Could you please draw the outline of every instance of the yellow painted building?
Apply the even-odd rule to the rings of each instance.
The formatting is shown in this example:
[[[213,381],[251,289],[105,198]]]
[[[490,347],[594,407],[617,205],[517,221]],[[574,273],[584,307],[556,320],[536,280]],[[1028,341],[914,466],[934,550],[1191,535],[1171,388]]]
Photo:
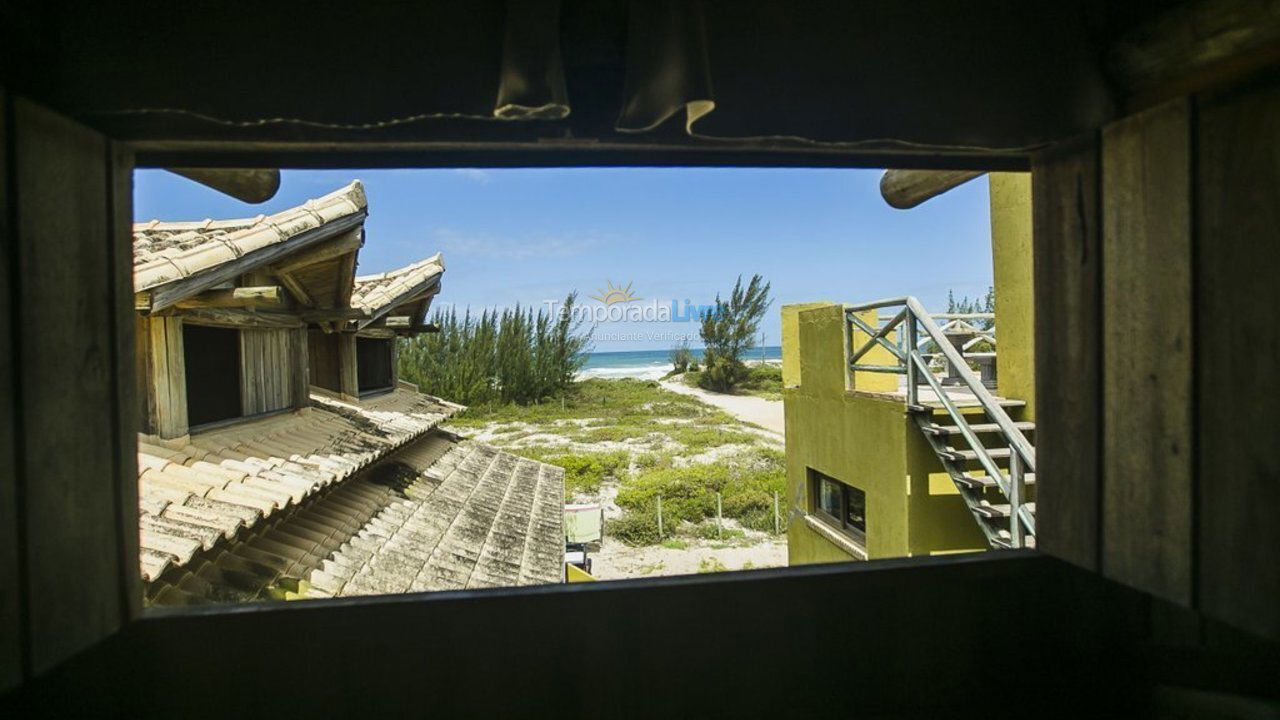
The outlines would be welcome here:
[[[895,374],[848,371],[850,357],[869,337],[855,328],[851,331],[842,303],[812,303],[782,307],[783,374],[788,478],[788,536],[790,565],[984,550],[988,544],[953,482],[908,411]],[[1030,178],[1025,173],[990,174],[993,254],[999,348],[997,359],[998,395],[1026,401],[1026,405],[1010,412],[1018,419],[1030,419],[1034,412],[1034,365],[1031,255]],[[890,365],[896,361],[888,351],[877,347],[857,362],[872,365]],[[874,310],[859,316],[873,326],[877,324]],[[896,331],[887,338],[896,343]]]

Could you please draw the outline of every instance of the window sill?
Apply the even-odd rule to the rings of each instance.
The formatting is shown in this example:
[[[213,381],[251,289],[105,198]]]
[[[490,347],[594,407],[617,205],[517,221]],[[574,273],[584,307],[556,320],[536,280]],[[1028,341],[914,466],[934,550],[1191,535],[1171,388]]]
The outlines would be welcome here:
[[[867,560],[868,556],[865,547],[843,533],[831,527],[819,518],[811,514],[805,516],[805,522],[813,530],[844,551],[858,559]]]

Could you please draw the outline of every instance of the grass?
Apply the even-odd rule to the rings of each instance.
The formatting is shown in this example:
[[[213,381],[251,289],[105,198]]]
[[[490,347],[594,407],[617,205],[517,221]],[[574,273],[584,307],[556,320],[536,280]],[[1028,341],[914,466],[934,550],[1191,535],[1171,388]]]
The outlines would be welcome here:
[[[694,397],[672,393],[653,381],[592,379],[576,383],[561,401],[525,406],[509,405],[472,408],[449,422],[452,426],[490,429],[492,442],[522,456],[565,467],[565,499],[599,493],[602,483],[614,478],[619,484],[618,503],[624,514],[606,524],[608,534],[634,546],[685,542],[673,534],[730,542],[742,539],[742,530],[727,528],[717,536],[714,525],[716,492],[721,493],[724,517],[736,519],[742,527],[766,531],[773,529],[773,494],[785,488],[785,465],[782,452],[761,446],[761,438],[744,423]],[[589,450],[550,446],[516,447],[512,442],[539,434],[553,434],[578,444],[625,443],[625,447]],[[724,446],[738,446],[709,463],[689,464],[687,459]],[[666,538],[658,538],[656,500],[662,495]]]
[[[632,379],[605,380],[589,379],[574,383],[562,398],[541,403],[523,406],[512,404],[474,407],[451,420],[451,424],[462,427],[480,427],[492,423],[509,423],[522,422],[537,425],[546,425],[558,420],[600,419],[611,425],[637,425],[644,421],[652,422],[654,417],[695,419],[711,416],[733,420],[728,415],[693,398],[665,390],[657,382]]]
[[[751,395],[770,400],[780,401],[782,397],[782,371],[779,365],[751,365],[747,380],[737,386],[733,394]],[[681,379],[687,385],[694,387],[699,387],[702,371],[690,371],[684,373]]]
[[[680,532],[684,523],[691,525],[693,536],[708,539],[729,539],[743,536],[742,530],[726,528],[717,536],[714,522],[717,491],[721,494],[723,517],[736,519],[743,527],[767,532],[773,529],[774,493],[785,491],[786,476],[784,456],[780,451],[764,448],[754,448],[727,457],[718,462],[677,467],[673,465],[649,467],[623,483],[616,500],[625,515],[610,524],[611,534],[630,544],[651,544],[657,540],[656,513],[658,496],[662,496],[664,525],[670,532]]]

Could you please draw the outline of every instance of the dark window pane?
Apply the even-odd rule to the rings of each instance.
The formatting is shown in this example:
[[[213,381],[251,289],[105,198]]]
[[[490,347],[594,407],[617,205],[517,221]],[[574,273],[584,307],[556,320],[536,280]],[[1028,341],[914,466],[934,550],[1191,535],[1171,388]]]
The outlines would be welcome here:
[[[819,485],[819,499],[818,508],[824,512],[832,516],[837,518],[841,517],[843,501],[841,489],[839,484],[826,478],[821,478]]]
[[[190,427],[242,416],[241,402],[240,335],[238,330],[183,324],[184,357],[186,380],[188,420]]]
[[[852,487],[847,487],[846,492],[847,501],[844,520],[847,526],[865,534],[866,529],[865,512],[865,492]]]
[[[357,338],[357,373],[358,389],[360,393],[392,387],[392,382],[392,339]]]

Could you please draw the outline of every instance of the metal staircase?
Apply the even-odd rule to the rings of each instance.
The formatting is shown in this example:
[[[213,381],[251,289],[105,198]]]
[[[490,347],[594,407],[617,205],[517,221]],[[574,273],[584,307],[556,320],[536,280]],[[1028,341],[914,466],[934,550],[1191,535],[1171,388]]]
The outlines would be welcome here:
[[[1021,401],[996,398],[975,374],[962,351],[953,346],[935,320],[914,297],[904,297],[845,307],[845,314],[851,333],[863,332],[867,339],[849,358],[851,371],[900,373],[906,375],[906,408],[938,457],[990,545],[996,548],[1035,547],[1035,449],[1024,433],[1034,432],[1034,423],[1015,421],[1010,415],[1026,405]],[[858,362],[877,346],[887,351],[899,362],[888,365]],[[948,387],[934,374],[929,357],[940,358],[959,384]],[[874,326],[858,315],[870,310],[901,308],[894,316]],[[937,353],[924,353],[924,346],[936,346]]]

